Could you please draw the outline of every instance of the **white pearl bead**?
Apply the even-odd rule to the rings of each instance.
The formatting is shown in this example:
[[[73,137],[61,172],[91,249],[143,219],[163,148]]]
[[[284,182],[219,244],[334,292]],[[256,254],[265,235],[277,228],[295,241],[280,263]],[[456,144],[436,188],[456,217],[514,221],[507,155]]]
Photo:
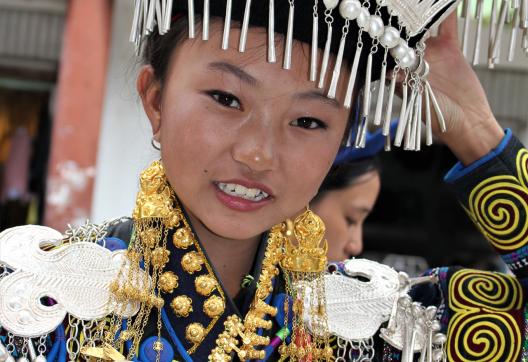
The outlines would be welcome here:
[[[389,26],[384,28],[384,32],[379,41],[381,45],[389,49],[394,47],[398,44],[400,37],[400,31],[397,29],[393,27]]]
[[[369,21],[369,29],[368,31],[371,37],[376,38],[380,37],[384,32],[384,25],[383,21],[381,17],[377,15],[371,15]]]
[[[34,362],[47,362],[47,360],[45,356],[41,355],[37,356],[34,360],[31,361]]]
[[[353,20],[357,18],[359,15],[362,8],[361,3],[357,0],[342,0],[339,6],[339,11],[342,17],[349,20]]]
[[[334,9],[337,5],[339,2],[339,0],[323,0],[323,2],[326,8],[329,9]]]
[[[390,50],[390,54],[396,59],[400,59],[407,55],[408,54],[408,50],[409,48],[407,44],[404,39],[399,38],[398,43],[397,45]]]
[[[407,53],[404,57],[400,58],[399,59],[399,64],[404,68],[414,68],[416,65],[417,61],[417,57],[415,52],[413,48],[409,48]]]
[[[356,20],[358,25],[363,31],[367,31],[368,33],[370,23],[369,21],[370,17],[370,13],[369,13],[368,9],[362,7]]]

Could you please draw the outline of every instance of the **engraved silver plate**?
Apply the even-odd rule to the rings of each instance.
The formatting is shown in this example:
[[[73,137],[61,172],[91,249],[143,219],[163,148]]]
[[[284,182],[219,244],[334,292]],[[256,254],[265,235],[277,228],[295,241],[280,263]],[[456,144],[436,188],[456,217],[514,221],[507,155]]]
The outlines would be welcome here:
[[[456,7],[461,0],[377,0],[384,5],[386,5],[390,13],[395,15],[398,17],[399,23],[405,27],[408,35],[412,37],[422,32],[426,26],[431,28],[436,24],[441,23]],[[430,23],[440,14],[442,14],[434,23]]]
[[[113,311],[114,307],[109,302],[110,298],[109,283],[116,279],[120,268],[125,264],[124,251],[111,252],[103,247],[91,242],[81,242],[63,245],[51,251],[44,251],[39,247],[44,243],[59,246],[63,237],[59,232],[47,227],[30,225],[8,229],[0,234],[0,265],[5,265],[14,272],[0,278],[0,325],[16,335],[23,337],[35,337],[52,332],[64,319],[67,313],[81,320],[93,320],[102,318]],[[121,313],[126,317],[134,315],[139,310],[137,305],[127,305]],[[52,298],[58,303],[52,306],[44,306],[39,299],[47,297]]]

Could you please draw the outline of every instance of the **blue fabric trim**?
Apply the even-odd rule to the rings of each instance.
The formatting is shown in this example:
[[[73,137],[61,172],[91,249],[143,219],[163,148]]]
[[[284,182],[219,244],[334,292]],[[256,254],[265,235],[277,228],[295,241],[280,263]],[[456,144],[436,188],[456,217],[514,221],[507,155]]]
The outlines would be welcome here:
[[[462,177],[468,174],[476,169],[480,167],[492,159],[500,155],[508,144],[512,138],[512,133],[511,129],[506,129],[504,137],[497,147],[481,158],[467,166],[464,166],[461,162],[457,162],[453,168],[444,176],[444,181],[448,183],[453,183]]]
[[[67,360],[67,353],[65,335],[64,329],[62,325],[57,328],[58,338],[60,338],[61,343],[60,344],[59,354],[58,358],[58,362],[66,362]]]
[[[171,324],[166,312],[164,308],[161,309],[161,314],[163,322],[170,336],[172,341],[176,347],[180,356],[182,357],[184,361],[189,362],[193,362],[192,358],[189,355],[181,342],[177,336]]]
[[[61,324],[55,331],[56,337],[51,349],[47,356],[46,355],[47,362],[55,362],[55,360],[58,354],[60,348],[61,340],[59,329],[60,328],[64,329],[63,328]],[[62,339],[64,338],[63,336]]]

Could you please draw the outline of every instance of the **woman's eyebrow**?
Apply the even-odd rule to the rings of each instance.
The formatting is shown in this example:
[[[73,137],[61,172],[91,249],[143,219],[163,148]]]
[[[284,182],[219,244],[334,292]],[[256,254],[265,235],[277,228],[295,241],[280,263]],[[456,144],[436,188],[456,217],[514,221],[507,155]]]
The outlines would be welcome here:
[[[243,82],[251,86],[257,86],[259,83],[259,81],[251,75],[241,68],[233,64],[226,62],[212,62],[208,64],[208,69],[215,71],[220,71],[229,73],[240,79]]]
[[[323,93],[320,91],[316,90],[313,90],[309,91],[303,92],[295,94],[295,98],[301,100],[316,100],[321,101],[330,105],[336,108],[336,109],[340,109],[341,107],[340,103],[335,99],[329,98]]]

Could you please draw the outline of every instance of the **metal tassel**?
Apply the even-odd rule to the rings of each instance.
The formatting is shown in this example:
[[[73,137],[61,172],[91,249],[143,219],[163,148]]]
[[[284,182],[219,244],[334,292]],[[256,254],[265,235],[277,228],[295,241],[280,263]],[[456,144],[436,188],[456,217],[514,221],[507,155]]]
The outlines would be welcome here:
[[[469,29],[471,21],[470,6],[471,5],[470,0],[465,0],[463,5],[464,7],[464,12],[465,16],[463,32],[462,49],[462,51],[464,55],[464,57],[467,57],[467,52],[469,33]]]
[[[426,145],[429,146],[433,143],[432,125],[431,112],[431,108],[429,92],[427,90],[423,93],[425,93],[425,101],[426,129]]]
[[[416,103],[417,91],[414,89],[412,89],[410,100],[406,109],[405,117],[405,135],[404,150],[412,150],[412,138],[413,132],[412,132]]]
[[[403,133],[405,129],[406,124],[405,113],[406,115],[407,101],[408,94],[407,83],[405,82],[403,83],[402,102],[399,118],[398,125],[394,142],[394,145],[398,147],[400,146],[403,138]]]
[[[526,29],[528,29],[528,0],[522,0],[521,5],[521,28]]]
[[[165,12],[165,16],[164,20],[165,24],[164,23],[165,32],[168,32],[170,28],[171,25],[172,15],[173,0],[167,0],[166,3]]]
[[[519,30],[520,22],[520,4],[519,0],[514,0],[513,5],[513,12],[512,27],[510,37],[509,49],[508,54],[508,58],[507,58],[509,62],[513,61],[515,54],[515,48],[517,41],[517,34]]]
[[[493,49],[494,45],[493,43],[495,38],[497,22],[498,2],[501,0],[492,0],[492,11],[490,17],[490,23],[488,49],[488,65],[489,69],[494,67],[493,56]]]
[[[318,0],[315,0],[313,16],[312,31],[311,55],[310,70],[310,81],[315,82],[317,77],[318,45],[318,17],[317,6]]]
[[[137,44],[140,37],[140,30],[141,24],[140,24],[142,5],[142,0],[135,0],[135,4],[134,11],[132,26],[129,41]]]
[[[274,0],[269,0],[269,4],[268,25],[268,48],[267,55],[269,63],[275,63],[276,61],[275,41],[274,22],[275,17],[274,16]]]
[[[414,137],[414,150],[416,151],[420,151],[421,149],[421,140],[422,118],[422,94],[418,94],[417,101],[418,105],[416,115],[416,131]]]
[[[429,94],[431,100],[433,104],[434,109],[437,116],[441,131],[444,132],[446,131],[446,126],[444,117],[442,112],[439,106],[433,91],[428,81],[425,81],[426,89],[426,91],[430,93]]]
[[[244,15],[241,32],[240,34],[239,47],[239,52],[245,52],[247,39],[248,30],[250,14],[251,4],[251,0],[246,0],[245,10]]]
[[[384,59],[382,65],[381,73],[379,83],[379,88],[378,93],[374,120],[373,124],[378,127],[381,123],[382,109],[383,105],[385,88],[386,78],[387,65],[386,61],[387,53],[387,49],[385,52]]]
[[[204,0],[203,11],[203,17],[202,28],[203,26],[202,33],[202,39],[205,40],[209,40],[209,34],[210,14],[210,0]]]
[[[194,4],[194,0],[188,0],[188,13],[189,33],[189,38],[194,39],[195,37],[195,17]]]
[[[289,4],[290,4],[289,8],[288,19],[287,31],[285,49],[283,63],[283,69],[291,69],[291,57],[293,42],[293,36],[294,14],[294,0],[289,0]]]
[[[364,93],[362,112],[362,117],[368,122],[368,118],[370,110],[371,89],[372,75],[372,62],[373,54],[374,53],[370,52],[367,58],[367,65],[365,78]]]
[[[386,108],[385,118],[384,120],[382,133],[384,136],[388,136],[390,132],[390,126],[392,114],[393,106],[393,102],[395,91],[396,80],[397,76],[397,72],[395,73],[394,73],[390,84],[387,103]]]
[[[475,39],[473,58],[473,65],[478,65],[479,61],[480,52],[480,48],[483,20],[483,0],[478,0],[477,3],[477,11],[476,9],[477,15],[476,14],[477,20],[477,27]]]
[[[228,49],[229,45],[229,39],[231,24],[232,1],[233,0],[227,0],[226,6],[226,10],[224,24],[222,43],[222,49],[224,50]]]
[[[341,69],[344,50],[345,45],[346,41],[346,35],[345,32],[341,38],[337,56],[336,60],[332,74],[331,82],[329,87],[328,94],[327,93],[328,98],[335,98],[336,91]]]
[[[150,0],[148,8],[147,18],[145,30],[145,35],[149,34],[153,31],[155,23],[155,12],[156,4],[159,0]]]
[[[332,26],[331,22],[327,22],[327,37],[324,50],[322,64],[319,79],[318,88],[322,89],[324,86],[327,71],[330,52],[331,43],[332,35]]]
[[[345,97],[344,102],[344,108],[350,108],[357,75],[358,67],[363,47],[360,43],[356,49],[348,83]]]
[[[501,45],[502,35],[506,21],[509,5],[509,0],[503,0],[502,3],[498,25],[497,29],[495,33],[495,38],[493,42],[493,48],[492,52],[493,56],[493,63],[495,64],[500,61],[500,51]]]

